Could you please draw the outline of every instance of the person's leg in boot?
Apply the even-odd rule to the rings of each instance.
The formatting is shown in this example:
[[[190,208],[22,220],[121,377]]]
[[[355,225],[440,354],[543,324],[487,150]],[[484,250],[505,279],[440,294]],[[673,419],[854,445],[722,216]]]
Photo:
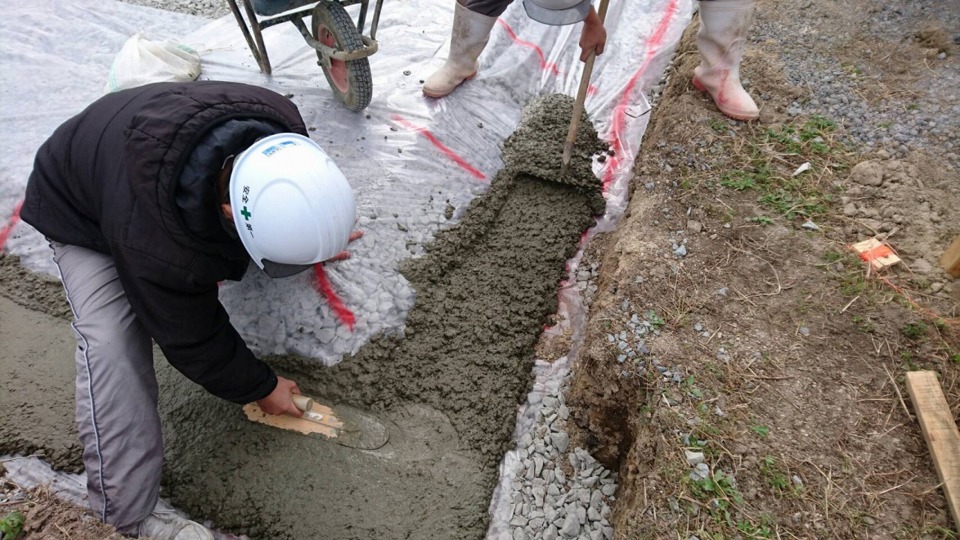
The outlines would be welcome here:
[[[463,82],[474,77],[478,68],[477,60],[488,42],[490,34],[498,16],[508,7],[512,0],[458,0],[455,9],[454,20],[451,33],[451,40],[449,56],[443,66],[430,76],[421,88],[426,96],[437,98],[448,95]]]
[[[695,70],[693,85],[698,89],[710,94],[719,110],[728,116],[741,120],[753,120],[759,116],[759,110],[753,99],[743,88],[740,81],[739,70],[746,43],[746,37],[751,23],[754,4],[754,0],[701,0],[699,4],[700,22],[697,44],[701,57],[701,63]]]
[[[77,339],[76,420],[83,449],[83,461],[86,468],[89,506],[97,517],[129,536],[149,535],[159,540],[181,540],[212,539],[212,535],[204,528],[177,515],[153,515],[158,498],[163,449],[159,417],[157,410],[158,390],[153,364],[151,340],[133,312],[119,281],[113,260],[107,256],[84,248],[53,242],[51,246],[74,318],[73,326]]]

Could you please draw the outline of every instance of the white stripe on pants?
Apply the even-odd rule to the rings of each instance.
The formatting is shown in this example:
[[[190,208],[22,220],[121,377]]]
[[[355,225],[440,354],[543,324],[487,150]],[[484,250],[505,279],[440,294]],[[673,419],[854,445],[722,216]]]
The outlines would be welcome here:
[[[74,318],[73,327],[77,336],[76,421],[83,448],[83,459],[88,480],[88,495],[90,508],[105,522],[115,526],[122,533],[135,534],[141,521],[153,511],[158,499],[163,447],[162,436],[157,408],[158,390],[153,364],[151,339],[138,320],[126,298],[111,257],[81,247],[50,242]]]

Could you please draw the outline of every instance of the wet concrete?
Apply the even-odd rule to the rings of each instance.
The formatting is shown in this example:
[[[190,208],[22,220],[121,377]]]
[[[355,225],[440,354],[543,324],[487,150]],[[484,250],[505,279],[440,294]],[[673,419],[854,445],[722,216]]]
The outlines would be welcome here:
[[[530,388],[534,343],[557,306],[557,286],[565,276],[564,263],[576,250],[581,236],[603,205],[598,183],[590,172],[589,155],[602,149],[589,122],[583,121],[571,171],[559,182],[556,174],[574,100],[564,96],[548,96],[527,107],[521,127],[504,145],[505,168],[497,175],[487,193],[473,202],[458,225],[439,234],[422,258],[408,262],[401,270],[417,291],[416,304],[409,314],[404,338],[379,338],[333,368],[324,368],[307,359],[285,356],[267,359],[282,373],[297,380],[303,391],[329,402],[349,403],[375,412],[392,427],[390,443],[375,451],[362,451],[245,421],[238,407],[208,395],[160,361],[158,367],[165,441],[164,494],[185,511],[214,520],[218,526],[259,538],[482,538],[487,527],[490,496],[497,479],[497,466],[511,439],[518,402]],[[29,410],[30,395],[0,398],[0,410]],[[53,352],[45,361],[66,363],[72,383],[72,353]],[[31,426],[11,414],[8,433],[31,431]],[[10,265],[0,265],[6,294],[11,296],[9,279]],[[0,453],[28,449],[0,441]],[[3,354],[3,368],[21,369]],[[0,382],[0,396],[10,390],[9,378]]]
[[[81,448],[74,422],[74,352],[76,344],[73,334],[66,320],[23,307],[7,298],[0,297],[0,397],[0,455],[18,453],[23,455],[38,454],[59,469],[75,473],[82,469]],[[54,292],[55,288],[38,281],[35,286]],[[59,282],[51,284],[59,288]]]

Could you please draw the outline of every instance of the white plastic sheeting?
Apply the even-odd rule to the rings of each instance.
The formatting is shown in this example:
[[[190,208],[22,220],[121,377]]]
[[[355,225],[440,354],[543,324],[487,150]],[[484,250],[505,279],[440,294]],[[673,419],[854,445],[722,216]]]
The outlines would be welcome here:
[[[313,138],[331,154],[351,182],[358,200],[359,227],[366,235],[352,246],[353,259],[325,266],[332,288],[357,320],[352,330],[316,290],[315,277],[309,273],[275,281],[253,268],[241,283],[225,284],[220,295],[235,325],[258,353],[298,352],[332,365],[377,334],[399,332],[415,295],[397,268],[403,259],[418,255],[437,230],[456,221],[474,196],[484,191],[501,165],[499,144],[515,129],[521,108],[533,96],[554,91],[575,95],[581,70],[577,43],[581,26],[549,27],[528,19],[519,1],[510,7],[495,26],[477,77],[441,101],[422,97],[420,84],[446,57],[454,3],[431,0],[385,1],[377,35],[381,50],[370,58],[374,89],[372,104],[360,114],[348,111],[333,97],[310,49],[292,23],[265,29],[264,36],[274,75],[262,76],[232,15],[201,25],[201,19],[113,2],[82,0],[70,3],[49,1],[8,5],[0,34],[0,59],[4,71],[0,168],[0,221],[11,215],[20,201],[36,149],[57,125],[100,95],[112,58],[129,36],[143,29],[156,36],[171,35],[200,52],[203,61],[201,79],[219,79],[262,85],[289,96],[299,107]],[[608,184],[608,216],[599,226],[607,228],[622,211],[631,168],[647,118],[648,105],[642,93],[660,76],[671,49],[690,16],[691,0],[633,0],[611,3],[607,17],[608,41],[606,52],[597,60],[586,108],[602,136],[612,142],[618,153],[594,169]],[[56,275],[44,239],[25,224],[16,225],[6,247],[23,258],[25,266]],[[348,8],[355,18],[358,6]]]
[[[581,26],[550,27],[528,20],[519,1],[500,18],[482,57],[479,76],[440,101],[422,97],[420,82],[443,63],[449,42],[454,0],[386,0],[378,30],[379,52],[370,58],[374,87],[373,101],[365,111],[353,114],[335,101],[316,62],[316,56],[291,23],[268,29],[264,35],[274,75],[261,75],[232,16],[212,21],[103,0],[41,1],[8,5],[0,29],[0,68],[3,72],[0,117],[0,238],[4,222],[14,227],[5,248],[18,255],[29,268],[57,275],[42,235],[14,219],[37,149],[57,125],[100,96],[110,64],[126,39],[144,29],[152,36],[172,36],[199,51],[202,58],[202,78],[259,84],[289,96],[299,107],[313,138],[332,155],[355,189],[362,239],[352,245],[353,258],[324,267],[332,288],[356,320],[351,329],[316,290],[316,278],[309,273],[273,281],[253,267],[242,282],[222,286],[221,297],[235,325],[255,350],[264,353],[297,352],[331,365],[357,349],[378,332],[399,333],[415,294],[398,271],[400,261],[419,254],[436,231],[457,221],[473,197],[483,192],[502,165],[499,145],[516,128],[523,105],[535,95],[557,92],[575,95],[581,72],[577,42]],[[593,168],[606,185],[607,213],[590,234],[612,228],[626,206],[626,193],[649,109],[644,93],[659,79],[692,12],[692,0],[624,0],[611,2],[607,17],[608,42],[605,53],[597,59],[586,109],[602,138],[610,142],[615,154]],[[573,352],[553,364],[537,361],[535,388],[518,412],[517,436],[530,430],[542,395],[556,394]],[[500,481],[492,501],[489,538],[508,539],[510,483],[519,463],[515,452],[508,452],[501,466]],[[563,330],[572,329],[575,344],[580,342],[583,314],[573,278],[560,294]],[[574,275],[579,254],[568,265]]]

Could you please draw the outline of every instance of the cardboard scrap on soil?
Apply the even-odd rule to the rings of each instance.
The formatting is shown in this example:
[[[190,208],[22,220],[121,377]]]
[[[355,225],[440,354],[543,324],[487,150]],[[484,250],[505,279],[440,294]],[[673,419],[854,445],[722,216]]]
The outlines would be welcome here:
[[[875,237],[869,239],[855,244],[851,247],[857,253],[861,260],[869,263],[874,271],[880,271],[898,263],[902,260],[896,255],[891,247],[885,243],[880,241]]]

